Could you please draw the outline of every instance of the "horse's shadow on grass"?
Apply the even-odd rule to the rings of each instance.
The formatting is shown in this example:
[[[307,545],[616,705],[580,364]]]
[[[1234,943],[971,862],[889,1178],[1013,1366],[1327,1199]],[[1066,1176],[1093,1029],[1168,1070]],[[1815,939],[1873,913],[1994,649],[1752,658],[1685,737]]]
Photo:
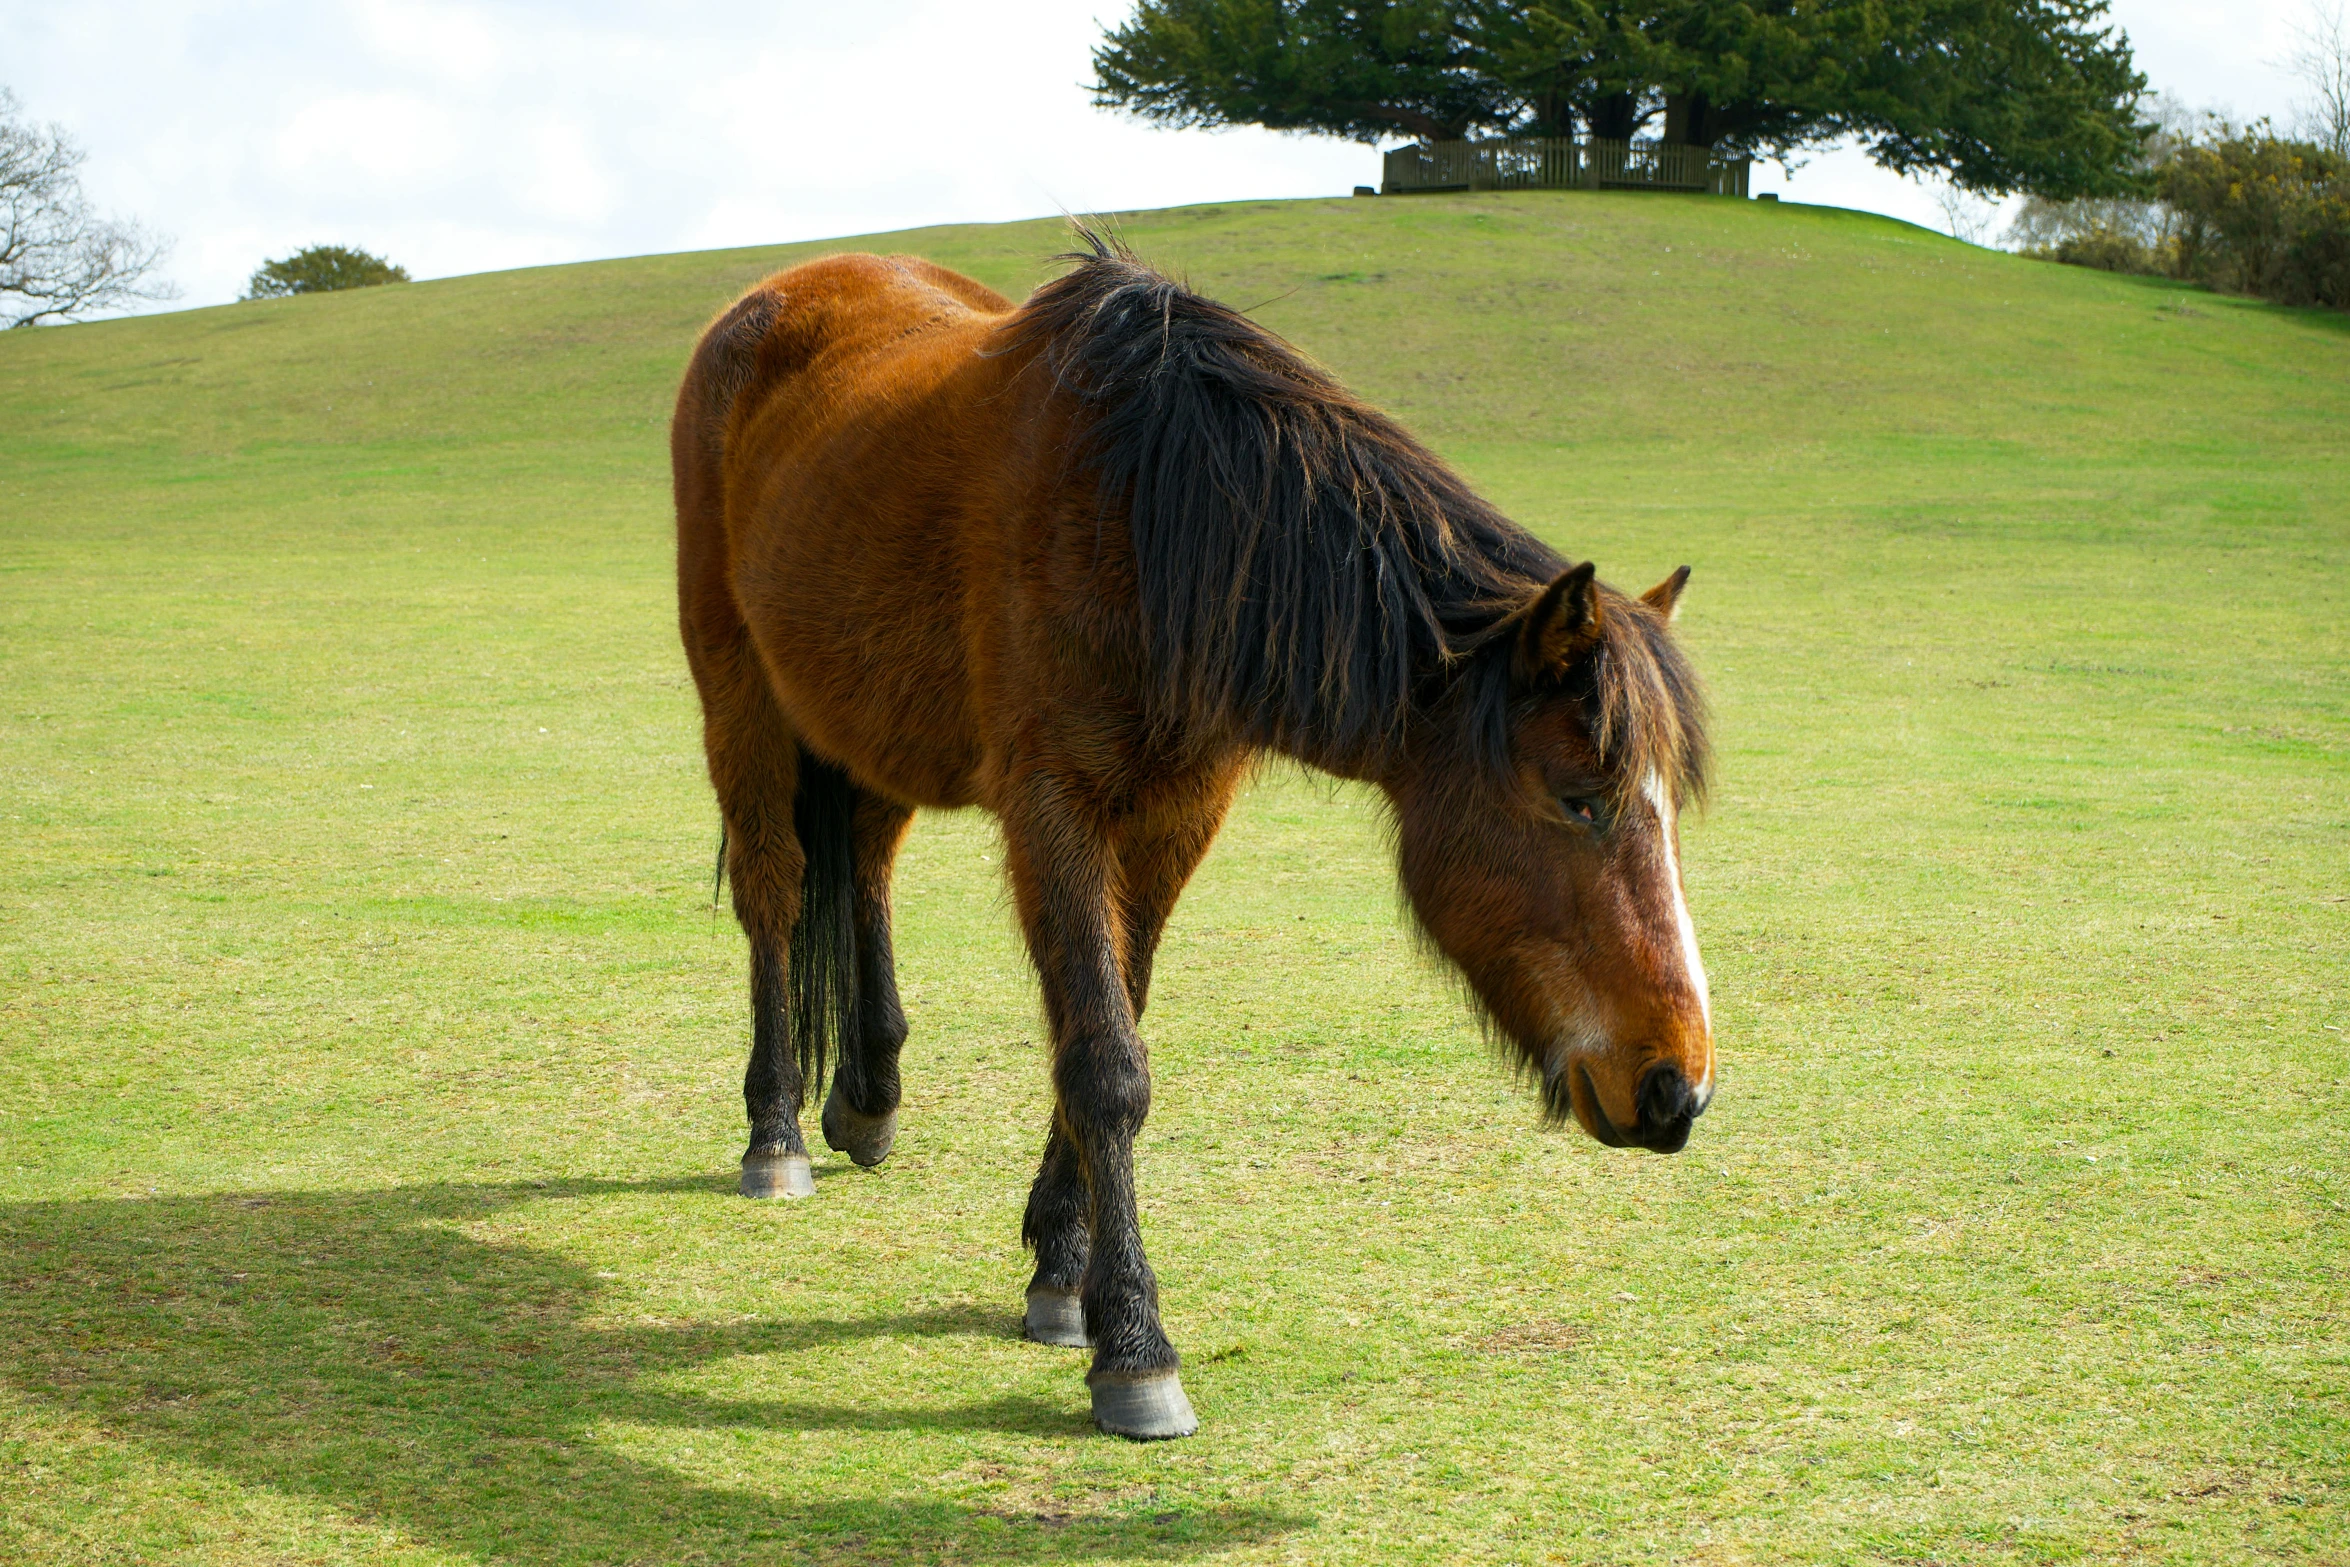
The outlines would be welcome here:
[[[307,1497],[445,1549],[510,1561],[653,1560],[1035,1561],[1075,1557],[1175,1557],[1272,1539],[1309,1522],[1297,1514],[1258,1508],[1065,1512],[1049,1504],[809,1485],[805,1458],[772,1486],[710,1484],[615,1449],[604,1428],[622,1424],[685,1430],[725,1445],[739,1433],[995,1433],[1016,1439],[1103,1442],[1071,1407],[1015,1395],[962,1406],[896,1407],[859,1402],[724,1400],[662,1389],[659,1379],[727,1356],[780,1353],[871,1337],[1007,1336],[1009,1317],[961,1307],[861,1319],[631,1325],[598,1318],[607,1284],[571,1260],[532,1247],[479,1241],[455,1226],[521,1201],[704,1186],[601,1183],[24,1203],[0,1206],[0,1378],[33,1401],[247,1484]]]

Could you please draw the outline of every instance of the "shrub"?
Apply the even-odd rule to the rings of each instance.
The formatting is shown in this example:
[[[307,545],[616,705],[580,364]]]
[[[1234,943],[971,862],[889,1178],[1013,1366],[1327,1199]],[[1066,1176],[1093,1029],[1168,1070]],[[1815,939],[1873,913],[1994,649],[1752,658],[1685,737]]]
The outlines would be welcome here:
[[[2312,266],[2322,275],[2327,265],[2325,233],[2346,196],[2344,160],[2327,149],[2277,136],[2263,124],[2241,130],[2218,126],[2210,138],[2179,149],[2158,172],[2160,196],[2177,215],[2177,274],[2229,290],[2275,298],[2316,299],[2320,292],[2306,286]]]
[[[2265,121],[2244,128],[2207,118],[2194,133],[2168,130],[2149,138],[2147,163],[2156,201],[2028,201],[2007,234],[2029,256],[2117,272],[2160,274],[2289,303],[2350,309],[2350,158],[2324,146],[2277,135]]]
[[[2065,237],[2044,254],[2050,259],[2063,263],[2119,273],[2157,275],[2164,271],[2157,251],[2134,234],[2100,226],[2081,233]]]
[[[2283,295],[2289,302],[2319,304],[2350,311],[2350,191],[2342,191],[2311,203],[2289,246],[2284,263]]]
[[[409,282],[408,271],[386,259],[361,250],[331,245],[307,247],[282,260],[266,261],[250,278],[246,299],[258,299]]]

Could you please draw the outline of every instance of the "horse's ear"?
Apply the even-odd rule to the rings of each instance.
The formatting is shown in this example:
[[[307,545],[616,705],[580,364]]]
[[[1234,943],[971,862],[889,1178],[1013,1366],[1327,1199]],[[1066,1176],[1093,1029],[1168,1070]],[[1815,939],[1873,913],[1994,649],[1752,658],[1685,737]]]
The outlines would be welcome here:
[[[1641,596],[1644,602],[1661,613],[1669,623],[1676,615],[1678,602],[1690,576],[1690,567],[1683,564],[1662,581]]]
[[[1545,588],[1522,612],[1516,652],[1516,672],[1528,681],[1561,675],[1576,658],[1600,641],[1602,611],[1595,583],[1595,564],[1587,562],[1567,570]]]

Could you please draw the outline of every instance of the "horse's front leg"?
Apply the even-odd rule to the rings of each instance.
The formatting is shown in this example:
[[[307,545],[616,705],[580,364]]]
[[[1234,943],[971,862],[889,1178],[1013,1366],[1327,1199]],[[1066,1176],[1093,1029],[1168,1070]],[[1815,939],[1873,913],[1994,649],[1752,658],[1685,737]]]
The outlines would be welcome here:
[[[1035,778],[1006,817],[1007,858],[1031,955],[1038,970],[1052,1033],[1056,1100],[1054,1141],[1062,1146],[1058,1198],[1070,1198],[1067,1169],[1072,1164],[1084,1183],[1086,1229],[1056,1225],[1056,1238],[1080,1245],[1082,1323],[1096,1350],[1088,1380],[1095,1419],[1104,1431],[1141,1439],[1185,1436],[1198,1428],[1178,1379],[1178,1356],[1160,1326],[1155,1280],[1142,1247],[1133,1177],[1133,1147],[1150,1105],[1148,1065],[1121,968],[1123,942],[1114,885],[1116,870],[1110,832],[1075,803],[1083,794],[1051,778]],[[1048,1262],[1067,1267],[1070,1255],[1051,1256],[1039,1245],[1039,1280],[1046,1282]],[[1040,1189],[1057,1166],[1050,1146]],[[1030,1224],[1038,1220],[1038,1194],[1032,1194]]]
[[[1138,1024],[1147,1005],[1154,954],[1176,900],[1212,842],[1245,766],[1245,756],[1218,755],[1205,764],[1170,775],[1151,800],[1119,821],[1113,841],[1117,871],[1122,974],[1132,1015]],[[1022,1242],[1036,1252],[1037,1266],[1027,1295],[1025,1332],[1034,1341],[1068,1347],[1092,1347],[1079,1296],[1090,1250],[1088,1220],[1091,1198],[1075,1149],[1054,1119],[1023,1221]]]
[[[1032,1341],[1064,1347],[1092,1347],[1080,1296],[1090,1254],[1090,1192],[1074,1144],[1063,1130],[1057,1108],[1024,1216],[1021,1241],[1036,1254],[1036,1267],[1026,1295],[1024,1332]]]

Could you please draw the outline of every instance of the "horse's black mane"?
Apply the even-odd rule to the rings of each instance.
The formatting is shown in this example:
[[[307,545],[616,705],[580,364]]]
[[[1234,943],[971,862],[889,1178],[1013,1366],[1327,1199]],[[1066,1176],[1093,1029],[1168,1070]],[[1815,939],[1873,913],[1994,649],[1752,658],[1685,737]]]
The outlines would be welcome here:
[[[1433,454],[1267,330],[1140,263],[1116,241],[1080,225],[1072,269],[1031,296],[1014,327],[1088,413],[1079,457],[1097,473],[1103,516],[1126,516],[1161,716],[1181,722],[1239,722],[1248,740],[1329,766],[1372,765],[1400,742],[1414,711],[1446,695],[1471,702],[1470,725],[1489,764],[1506,762],[1511,695],[1506,631],[1512,615],[1567,565],[1555,552],[1487,504]],[[1584,674],[1603,751],[1642,753],[1673,782],[1694,790],[1703,767],[1694,679],[1655,615],[1635,611],[1603,615],[1608,635]]]

